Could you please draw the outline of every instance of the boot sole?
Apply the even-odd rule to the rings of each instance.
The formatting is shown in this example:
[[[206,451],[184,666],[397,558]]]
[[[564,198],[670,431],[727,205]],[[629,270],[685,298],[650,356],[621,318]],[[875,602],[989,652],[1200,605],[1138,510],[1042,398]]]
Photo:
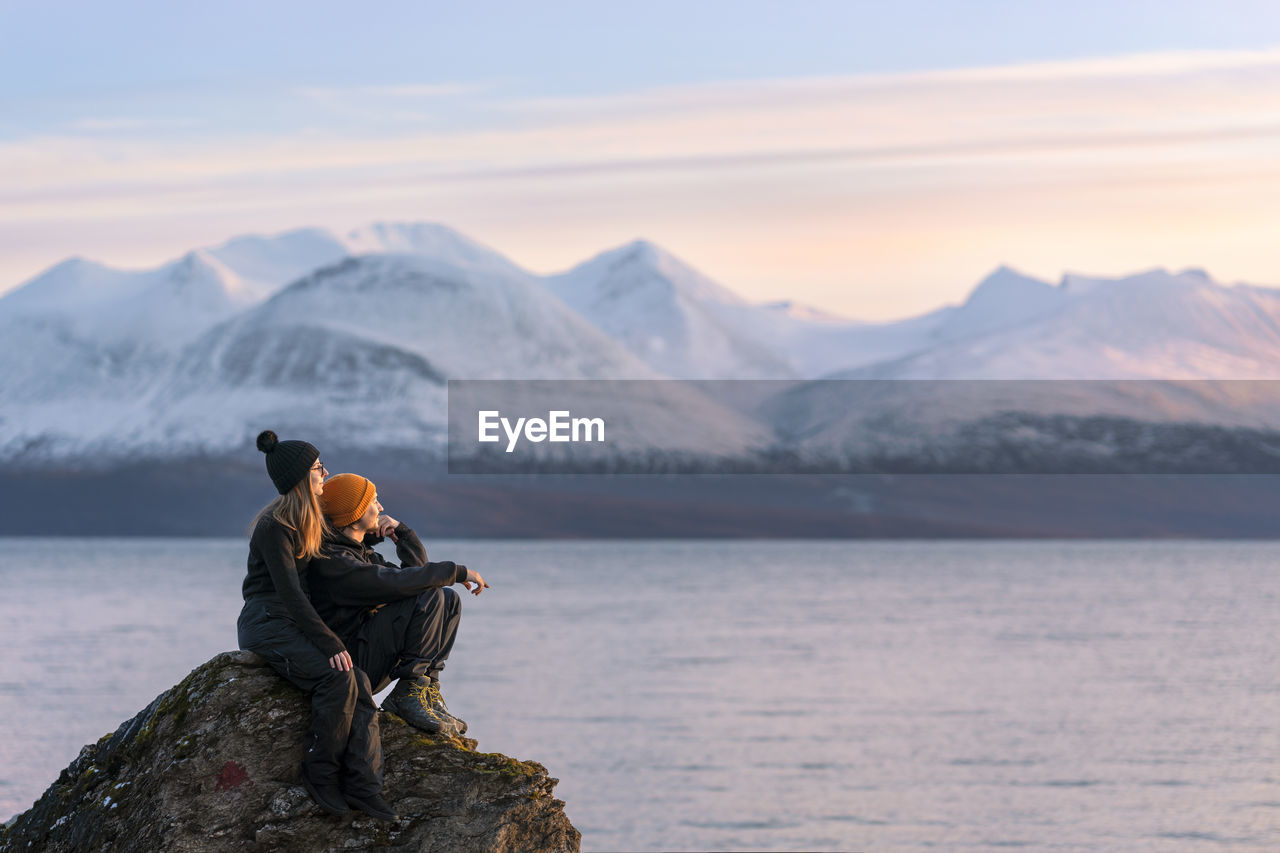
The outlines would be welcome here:
[[[432,720],[429,725],[423,725],[415,721],[409,716],[402,713],[395,704],[388,705],[384,700],[381,710],[394,714],[402,719],[408,724],[421,730],[431,734],[439,734],[441,730],[441,724],[437,721]]]
[[[301,780],[303,786],[306,791],[313,802],[324,811],[329,814],[340,817],[345,817],[350,811],[349,807],[340,810],[336,804],[329,804],[324,801],[311,781],[304,775]],[[341,798],[345,805],[345,798]]]
[[[344,799],[351,808],[358,810],[374,818],[385,821],[393,821],[398,820],[398,815],[394,812],[383,812],[369,808],[362,801],[348,797],[344,793]]]
[[[452,718],[457,722],[442,724],[442,732],[451,736],[461,737],[465,735],[468,727],[460,721],[456,721],[458,718]]]

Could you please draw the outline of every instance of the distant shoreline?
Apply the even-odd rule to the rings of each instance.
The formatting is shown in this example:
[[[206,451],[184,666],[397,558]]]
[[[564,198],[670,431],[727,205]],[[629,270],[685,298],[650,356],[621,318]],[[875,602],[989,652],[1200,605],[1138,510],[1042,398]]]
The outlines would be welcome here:
[[[611,476],[417,475],[415,470],[349,458],[344,465],[374,479],[388,511],[411,522],[424,537],[490,540],[771,539],[893,540],[902,539],[1280,539],[1280,475],[752,475]],[[0,495],[0,536],[45,535],[54,516],[59,536],[242,538],[253,515],[271,497],[259,470],[208,461],[163,465],[143,464],[107,471],[5,472],[7,487]]]

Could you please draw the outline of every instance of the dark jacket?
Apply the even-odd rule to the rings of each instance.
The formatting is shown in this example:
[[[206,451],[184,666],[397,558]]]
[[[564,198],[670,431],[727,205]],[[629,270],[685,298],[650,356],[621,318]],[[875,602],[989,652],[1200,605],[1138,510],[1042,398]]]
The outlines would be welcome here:
[[[402,522],[395,530],[396,550],[400,567],[387,560],[372,547],[383,540],[370,533],[361,544],[336,531],[324,539],[321,556],[311,561],[309,568],[311,598],[316,610],[330,628],[350,643],[364,620],[384,604],[420,594],[430,589],[464,581],[467,577],[467,568],[450,561],[428,562],[425,549],[418,536]]]
[[[268,515],[259,520],[251,535],[248,560],[248,572],[242,586],[243,599],[264,598],[272,615],[288,619],[328,658],[346,650],[342,641],[325,623],[312,604],[308,594],[308,558],[297,559],[295,533]]]

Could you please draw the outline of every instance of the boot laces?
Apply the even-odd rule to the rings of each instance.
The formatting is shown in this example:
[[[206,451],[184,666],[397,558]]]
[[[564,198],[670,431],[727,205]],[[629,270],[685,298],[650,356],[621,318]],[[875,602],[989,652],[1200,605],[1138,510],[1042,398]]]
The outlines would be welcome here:
[[[410,687],[408,695],[428,713],[432,716],[436,717],[435,709],[432,706],[433,695],[438,696],[438,688],[433,691],[433,684],[428,680],[424,683],[415,683]]]
[[[447,706],[444,701],[439,687],[439,683],[435,681],[431,681],[427,689],[428,695],[432,704],[445,713],[449,713]]]

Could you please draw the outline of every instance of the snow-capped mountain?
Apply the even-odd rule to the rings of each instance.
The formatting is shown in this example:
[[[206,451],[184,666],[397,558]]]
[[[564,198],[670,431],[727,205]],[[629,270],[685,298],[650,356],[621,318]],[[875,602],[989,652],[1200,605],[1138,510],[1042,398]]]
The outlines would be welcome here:
[[[405,254],[369,254],[345,259],[315,271],[287,287],[262,304],[211,331],[184,354],[180,370],[210,369],[200,378],[221,382],[217,369],[224,364],[226,342],[267,338],[286,328],[306,328],[320,336],[333,332],[395,347],[430,360],[440,375],[458,379],[587,378],[655,378],[659,376],[551,295],[527,274],[506,274],[456,266],[444,260]],[[258,365],[269,373],[270,364]]]
[[[317,228],[300,229],[271,236],[242,236],[213,247],[197,249],[154,269],[121,270],[76,257],[59,264],[0,297],[0,320],[56,324],[64,333],[83,341],[118,342],[166,347],[186,345],[193,336],[237,312],[265,300],[281,288],[315,270],[350,256],[368,253],[408,253],[436,259],[464,269],[487,270],[515,276],[528,275],[499,254],[442,225],[377,223],[339,235]]]
[[[121,270],[75,257],[59,264],[0,297],[0,334],[9,344],[5,370],[0,372],[0,394],[9,403],[137,394],[155,380],[183,348],[209,328],[262,302],[281,288],[315,270],[361,252],[411,252],[469,269],[488,270],[516,277],[528,276],[499,254],[441,225],[377,223],[339,235],[315,227],[269,236],[241,236],[215,246],[195,250],[153,269]]]
[[[930,344],[907,356],[833,374],[829,378],[862,382],[818,382],[786,389],[760,405],[760,417],[775,424],[788,444],[804,458],[888,457],[897,455],[963,459],[1019,447],[1022,454],[1059,452],[1073,442],[1063,437],[1076,432],[1081,455],[1101,458],[1170,440],[1170,459],[1190,458],[1197,452],[1194,443],[1182,448],[1177,435],[1139,430],[1131,425],[1209,425],[1267,431],[1280,428],[1280,382],[1203,382],[1198,380],[1271,380],[1280,378],[1280,291],[1243,285],[1222,286],[1198,269],[1175,274],[1160,269],[1114,280],[1068,275],[1057,288],[1002,268],[988,278],[929,334]],[[1207,432],[1197,443],[1236,440]],[[1108,432],[1106,421],[1130,424]]]
[[[479,271],[515,276],[529,276],[527,272],[492,248],[481,244],[446,226],[432,223],[376,223],[346,232],[340,239],[348,254],[356,255],[378,253],[413,254],[443,262],[459,269]]]
[[[1280,293],[1263,288],[1219,285],[1199,269],[1173,274],[1159,269],[1115,280],[1069,276],[1051,292],[1034,279],[1006,280],[1000,286],[1011,297],[964,317],[981,290],[940,329],[936,344],[904,357],[836,374],[835,378],[916,379],[1280,379]],[[1016,319],[1007,316],[1006,304],[1020,308]]]
[[[0,300],[0,323],[47,326],[65,338],[110,346],[127,345],[130,349],[167,346],[190,339],[190,335],[258,300],[259,284],[242,278],[207,251],[194,251],[157,269],[138,272],[121,271],[79,259],[68,260]]]
[[[998,305],[997,291],[1018,274],[1001,269],[976,292],[977,304],[960,308],[948,306],[905,320],[879,324],[857,322],[789,301],[761,304],[749,303],[660,248],[642,240],[603,253],[569,271],[549,278],[546,284],[568,304],[661,373],[675,378],[760,379],[811,377],[900,357],[929,347],[948,336],[963,335],[968,327],[998,326],[1031,309]],[[961,321],[952,329],[947,328],[954,315]]]
[[[4,370],[0,372],[0,394],[7,404],[138,396],[185,345],[211,326],[253,306],[291,279],[347,254],[341,242],[321,230],[307,229],[269,237],[241,237],[215,247],[195,250],[154,269],[127,271],[73,257],[0,297],[0,334],[7,342]]]
[[[546,284],[560,299],[662,374],[675,378],[787,378],[795,375],[785,356],[759,337],[743,316],[763,310],[746,304],[742,299],[655,245],[642,240],[603,253],[562,274],[550,277]]]
[[[269,237],[251,236],[236,238],[218,246],[194,250],[157,268],[133,271],[116,269],[79,258],[67,260],[0,297],[0,318],[54,315],[75,319],[79,331],[105,336],[141,333],[162,340],[171,336],[172,323],[184,321],[184,314],[194,315],[185,322],[211,325],[227,313],[262,300],[284,284],[324,264],[332,263],[349,253],[342,241],[319,229],[303,229]],[[124,331],[118,327],[120,319],[150,309],[152,322],[140,322]]]
[[[1066,290],[1017,272],[1006,266],[1001,266],[979,283],[960,306],[943,318],[930,337],[932,341],[941,342],[977,337],[1026,323],[1061,306],[1068,297]]]

